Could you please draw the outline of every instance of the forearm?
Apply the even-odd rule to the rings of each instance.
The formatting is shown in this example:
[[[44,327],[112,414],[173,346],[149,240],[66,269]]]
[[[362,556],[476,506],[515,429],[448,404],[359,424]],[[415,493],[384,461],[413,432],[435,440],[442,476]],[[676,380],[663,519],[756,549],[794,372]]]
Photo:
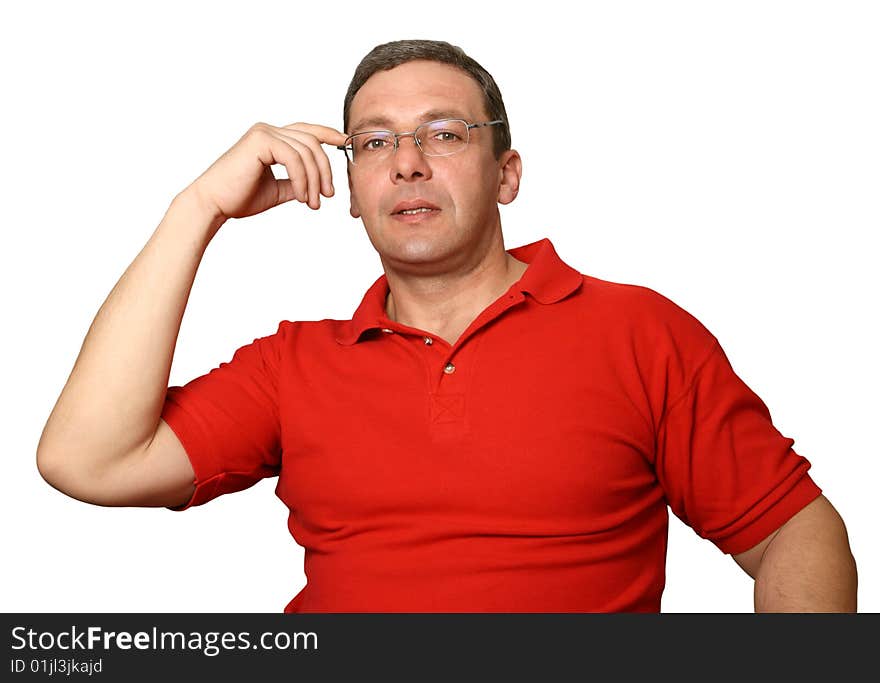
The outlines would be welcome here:
[[[146,443],[155,432],[164,402],[170,368],[182,318],[196,272],[208,243],[220,226],[219,221],[203,209],[196,196],[185,190],[174,199],[150,239],[121,277],[95,316],[70,375],[45,425],[38,447],[38,464],[42,473],[55,485],[51,478],[62,479],[79,474],[96,475],[118,458]]]
[[[855,612],[857,605],[857,571],[843,521],[828,503],[823,516],[804,517],[782,527],[765,550],[755,581],[755,612]]]

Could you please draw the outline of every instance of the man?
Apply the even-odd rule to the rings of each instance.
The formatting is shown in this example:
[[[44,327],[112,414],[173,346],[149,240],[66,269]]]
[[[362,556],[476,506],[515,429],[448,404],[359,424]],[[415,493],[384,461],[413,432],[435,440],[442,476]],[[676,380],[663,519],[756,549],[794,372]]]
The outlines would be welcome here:
[[[755,581],[755,609],[762,611],[855,611],[856,572],[843,521],[806,472],[810,465],[773,426],[764,403],[736,377],[716,339],[691,315],[650,289],[612,283],[580,274],[561,260],[548,239],[505,251],[498,205],[512,202],[518,192],[523,162],[511,145],[507,116],[495,79],[458,48],[435,41],[399,41],[378,46],[359,64],[345,99],[343,133],[326,126],[257,124],[174,200],[160,225],[100,309],[40,440],[37,465],[48,482],[71,496],[97,504],[190,507],[278,475],[277,493],[290,509],[289,530],[305,550],[307,586],[286,605],[285,612],[332,611],[658,611],[663,588],[668,508],[734,559]],[[277,332],[238,349],[231,360],[183,386],[167,387],[173,351],[188,295],[204,250],[227,219],[251,216],[294,198],[316,209],[335,192],[323,143],[346,150],[352,217],[361,218],[384,270],[349,321],[281,322]],[[270,165],[284,164],[290,180],[274,178]]]

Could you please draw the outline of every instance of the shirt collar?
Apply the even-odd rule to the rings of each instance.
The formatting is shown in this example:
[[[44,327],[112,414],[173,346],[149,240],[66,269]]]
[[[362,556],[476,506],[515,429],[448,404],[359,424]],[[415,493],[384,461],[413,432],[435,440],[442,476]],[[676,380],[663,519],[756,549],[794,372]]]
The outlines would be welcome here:
[[[522,276],[512,287],[517,290],[530,295],[539,303],[546,305],[558,302],[578,289],[582,283],[584,277],[579,272],[561,260],[549,239],[544,238],[535,242],[507,250],[509,254],[528,265]],[[385,308],[388,291],[387,278],[383,273],[367,291],[350,321],[345,321],[337,338],[338,342],[344,345],[353,345],[366,330],[386,328],[394,324],[386,315]]]

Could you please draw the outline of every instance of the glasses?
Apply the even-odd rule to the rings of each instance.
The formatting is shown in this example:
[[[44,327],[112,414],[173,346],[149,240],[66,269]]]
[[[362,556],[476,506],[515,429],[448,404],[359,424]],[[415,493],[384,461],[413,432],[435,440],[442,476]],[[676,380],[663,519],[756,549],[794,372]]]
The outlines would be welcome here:
[[[386,130],[361,132],[348,137],[343,145],[338,145],[337,149],[345,151],[348,159],[352,164],[364,166],[379,162],[387,158],[398,149],[400,137],[412,136],[416,144],[425,156],[449,156],[461,151],[468,145],[470,129],[505,123],[500,120],[469,124],[463,119],[444,119],[423,123],[412,132],[396,133]]]

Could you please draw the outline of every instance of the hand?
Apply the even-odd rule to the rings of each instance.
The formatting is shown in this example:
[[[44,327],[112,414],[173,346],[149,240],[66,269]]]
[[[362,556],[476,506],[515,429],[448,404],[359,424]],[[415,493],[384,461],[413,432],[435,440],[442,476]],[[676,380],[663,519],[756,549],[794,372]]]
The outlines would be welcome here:
[[[221,219],[246,217],[257,214],[293,199],[306,203],[314,210],[320,209],[320,193],[329,198],[334,192],[330,162],[320,144],[342,145],[347,135],[332,128],[314,124],[294,123],[280,128],[261,122],[255,124],[228,150],[191,184],[204,204]],[[276,179],[270,167],[273,164],[281,164],[287,169],[288,179]]]

